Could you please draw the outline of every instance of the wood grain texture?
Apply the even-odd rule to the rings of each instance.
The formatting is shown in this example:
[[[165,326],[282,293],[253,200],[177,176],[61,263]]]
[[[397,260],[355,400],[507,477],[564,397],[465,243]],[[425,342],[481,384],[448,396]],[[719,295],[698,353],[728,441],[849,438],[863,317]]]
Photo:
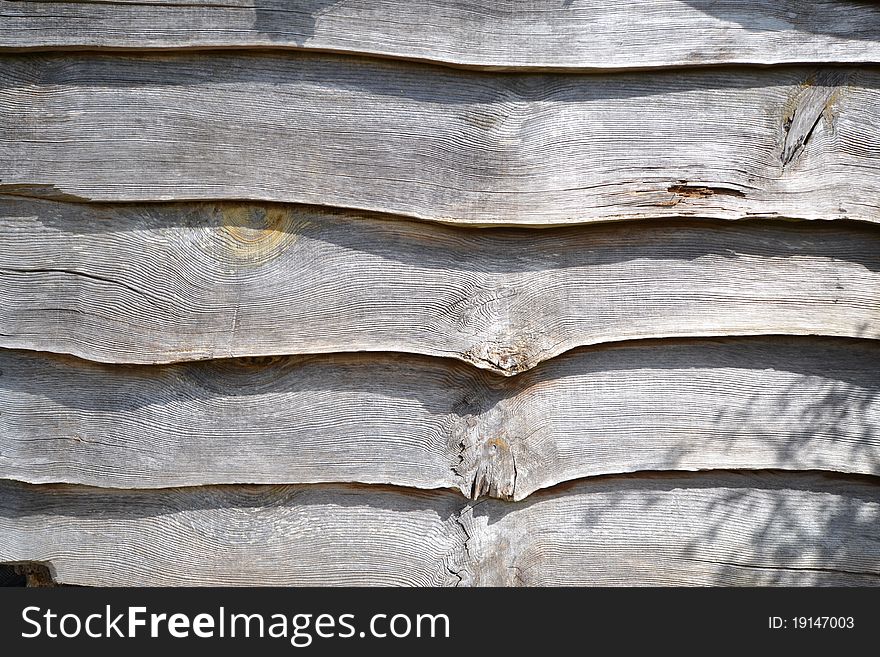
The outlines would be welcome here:
[[[36,483],[63,482],[124,489],[210,484],[347,482],[386,483],[422,488],[455,487],[470,497],[524,498],[537,489],[587,476],[650,470],[753,469],[826,470],[880,476],[880,345],[865,341],[776,338],[653,342],[576,350],[514,379],[503,379],[448,360],[395,355],[335,355],[254,362],[249,359],[166,366],[110,366],[28,352],[0,351],[0,476]]]
[[[35,561],[48,563],[58,583],[122,585],[263,585],[454,585],[458,580],[451,568],[466,539],[465,531],[450,519],[461,505],[459,496],[387,489],[346,487],[207,487],[136,492],[70,487],[34,487],[0,481],[0,561]]]
[[[144,201],[242,199],[309,203],[377,211],[450,223],[543,225],[680,216],[738,219],[756,216],[877,221],[880,217],[880,99],[878,70],[794,68],[585,75],[480,73],[419,64],[304,53],[211,53],[177,54],[60,54],[6,55],[0,61],[0,192],[100,201]]]
[[[310,207],[229,203],[207,204],[94,205],[0,197],[0,346],[61,352],[99,361],[153,363],[224,357],[359,351],[393,351],[452,357],[511,376],[576,346],[630,339],[704,335],[803,334],[880,338],[880,230],[853,222],[828,223],[685,221],[626,223],[542,230],[455,228],[350,212],[332,212]]]
[[[153,0],[1,1],[0,6],[0,49],[87,48],[158,49],[237,47],[286,48],[335,51],[428,60],[461,66],[508,68],[522,67],[576,70],[622,69],[715,64],[771,64],[809,62],[880,62],[880,9],[875,3],[839,0],[816,2],[757,0],[661,0],[606,3],[599,0],[536,0],[526,3],[515,0],[423,0],[411,3],[388,0],[235,0],[211,1]]]
[[[763,585],[880,585],[880,488],[875,481],[829,479],[810,474],[709,474],[684,477],[614,478],[581,482],[518,504],[490,501],[470,505],[452,493],[425,494],[401,489],[344,486],[224,487],[127,491],[0,482],[0,561],[46,562],[60,583],[91,585]]]

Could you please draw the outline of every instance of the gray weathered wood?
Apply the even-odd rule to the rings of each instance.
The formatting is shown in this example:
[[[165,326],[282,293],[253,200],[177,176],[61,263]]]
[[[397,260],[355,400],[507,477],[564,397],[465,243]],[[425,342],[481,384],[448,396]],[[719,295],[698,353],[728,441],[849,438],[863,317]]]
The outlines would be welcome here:
[[[58,48],[188,48],[249,47],[315,49],[429,60],[464,66],[495,67],[534,67],[585,70],[728,64],[769,64],[811,62],[880,62],[880,7],[871,2],[776,0],[659,0],[609,3],[598,0],[427,0],[403,2],[392,0],[226,0],[219,2],[176,0],[1,1],[0,6],[0,48],[35,49]]]
[[[495,501],[477,505],[459,514],[471,540],[466,544],[476,563],[461,575],[464,583],[481,585],[668,586],[713,585],[880,585],[880,489],[875,480],[852,482],[806,475],[707,473],[703,475],[618,478],[582,482],[536,495],[534,499],[509,509],[509,503]]]
[[[880,70],[871,68],[823,70],[796,68],[577,76],[557,74],[492,74],[409,63],[301,53],[225,53],[181,54],[70,54],[7,55],[0,60],[0,192],[110,201],[250,199],[310,203],[378,211],[446,222],[540,225],[677,216],[734,218],[777,216],[812,219],[848,218],[873,222],[880,221],[880,131]]]
[[[151,363],[223,357],[349,351],[395,351],[450,356],[505,374],[514,374],[576,346],[627,339],[700,335],[803,334],[880,338],[880,232],[876,227],[842,222],[828,223],[672,221],[610,224],[536,231],[521,229],[472,230],[299,206],[218,204],[89,205],[0,197],[0,346],[70,353],[98,361]]]
[[[462,503],[461,497],[447,493],[431,494],[415,491],[337,486],[207,487],[137,492],[71,487],[36,487],[0,481],[0,561],[35,561],[48,563],[57,582],[70,584],[141,585],[262,585],[453,585],[459,580],[451,570],[467,536],[452,519]]]
[[[448,360],[392,355],[333,355],[265,361],[231,360],[168,366],[111,366],[29,352],[0,352],[0,476],[37,483],[62,482],[121,488],[141,488],[207,484],[348,482],[385,483],[426,488],[457,487],[466,495],[522,499],[539,488],[586,476],[647,470],[742,469],[809,469],[880,475],[880,345],[867,341],[776,338],[643,343],[571,352],[515,379],[501,379]]]
[[[221,487],[127,491],[0,482],[0,561],[47,562],[58,582],[89,585],[513,585],[818,585],[880,585],[880,488],[874,481],[827,479],[811,474],[753,475],[713,474],[592,480],[538,495],[527,503],[484,502],[466,506],[455,493],[419,493],[402,489],[345,486]]]

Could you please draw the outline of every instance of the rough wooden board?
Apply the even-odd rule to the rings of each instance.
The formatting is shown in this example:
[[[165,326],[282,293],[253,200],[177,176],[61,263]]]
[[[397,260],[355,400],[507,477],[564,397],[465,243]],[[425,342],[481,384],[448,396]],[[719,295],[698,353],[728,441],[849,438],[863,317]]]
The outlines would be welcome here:
[[[583,482],[515,504],[491,501],[466,506],[454,493],[421,494],[406,490],[348,486],[220,487],[127,491],[0,482],[0,561],[38,561],[48,563],[60,583],[92,585],[465,585],[480,584],[503,585],[880,585],[880,487],[873,481],[827,479],[810,474],[750,475],[707,473],[703,475],[603,479]]]
[[[223,357],[350,351],[394,351],[453,357],[504,374],[516,374],[576,346],[629,339],[700,335],[803,334],[880,338],[880,229],[858,223],[727,222],[702,220],[625,223],[542,230],[457,228],[300,206],[221,204],[92,205],[0,197],[0,346],[70,353],[98,361],[153,363]]]
[[[27,49],[66,48],[181,48],[252,47],[327,50],[429,60],[462,66],[555,68],[573,70],[619,69],[716,64],[772,64],[806,62],[880,62],[880,9],[875,2],[818,2],[759,0],[667,0],[608,2],[597,0],[423,0],[415,3],[392,0],[298,0],[151,1],[147,0],[12,2],[0,0],[0,48]]]
[[[413,357],[332,356],[208,362],[178,366],[108,366],[26,352],[0,352],[0,475],[32,481],[85,483],[109,487],[155,487],[217,483],[303,483],[331,481],[402,484],[426,488],[457,486],[463,479],[453,471],[462,449],[457,442],[467,418],[457,413],[466,390],[481,390],[477,371],[460,364],[449,366],[444,360]]]
[[[138,492],[69,487],[36,487],[0,481],[0,561],[48,561],[57,582],[96,585],[264,585],[451,585],[460,580],[451,572],[465,539],[464,530],[451,519],[462,503],[458,496],[368,487],[207,487]]]
[[[447,360],[395,355],[333,355],[265,361],[221,361],[169,366],[109,366],[31,352],[0,351],[0,476],[36,483],[61,482],[123,488],[145,488],[210,484],[348,482],[385,483],[424,488],[457,487],[466,495],[522,499],[537,489],[586,476],[649,470],[737,469],[809,469],[880,475],[880,345],[865,341],[778,338],[649,342],[611,348],[577,350],[513,379],[502,379]]]
[[[8,55],[0,59],[0,192],[101,201],[136,201],[241,199],[300,202],[371,210],[452,223],[545,225],[621,219],[693,216],[735,219],[759,215],[815,219],[849,218],[873,222],[880,220],[880,69],[742,69],[596,75],[479,73],[420,64],[301,53],[211,53],[179,54],[60,54]]]
[[[482,585],[668,586],[713,585],[880,585],[880,487],[875,479],[857,482],[827,480],[807,474],[730,474],[714,472],[688,476],[662,475],[656,478],[616,478],[581,482],[542,493],[513,508],[506,502],[479,503],[461,513],[460,522],[468,531],[470,554],[479,555],[474,566],[461,575],[464,583]]]

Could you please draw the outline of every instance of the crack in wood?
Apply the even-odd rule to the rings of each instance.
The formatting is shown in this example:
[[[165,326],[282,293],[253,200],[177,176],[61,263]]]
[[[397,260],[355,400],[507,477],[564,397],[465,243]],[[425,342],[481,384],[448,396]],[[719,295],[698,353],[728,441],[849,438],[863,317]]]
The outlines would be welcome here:
[[[58,201],[62,201],[74,203],[89,203],[92,199],[63,191],[57,186],[50,184],[21,184],[3,183],[0,179],[0,195],[29,198],[33,198]]]
[[[668,192],[687,198],[708,198],[717,195],[743,198],[747,195],[740,190],[735,188],[715,185],[711,186],[690,184],[684,183],[673,185],[667,188]]]
[[[87,273],[71,269],[59,268],[20,268],[0,267],[0,274],[4,273],[11,274],[60,274],[80,277],[99,282],[118,286],[146,299],[151,305],[155,305],[155,300],[150,294],[131,285],[111,278],[92,273]]]

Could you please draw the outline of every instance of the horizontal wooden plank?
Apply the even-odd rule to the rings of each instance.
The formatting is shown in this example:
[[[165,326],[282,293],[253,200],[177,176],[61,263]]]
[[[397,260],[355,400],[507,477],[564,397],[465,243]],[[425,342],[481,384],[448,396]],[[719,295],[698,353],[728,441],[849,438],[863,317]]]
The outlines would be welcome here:
[[[734,475],[707,473],[703,476],[661,476],[653,480],[614,478],[599,482],[584,482],[542,495],[510,512],[502,501],[485,508],[478,504],[462,513],[462,523],[473,538],[467,545],[481,556],[471,570],[473,583],[481,585],[577,586],[682,585],[880,585],[880,486],[875,482],[822,481],[809,475]]]
[[[516,504],[493,501],[467,505],[452,493],[425,494],[399,489],[348,486],[220,487],[127,491],[0,482],[0,561],[47,562],[57,582],[88,585],[769,585],[880,585],[880,486],[875,482],[825,479],[814,475],[743,475],[714,473],[703,475],[603,479],[584,482]]]
[[[264,585],[453,585],[459,580],[448,568],[466,540],[465,531],[451,520],[462,502],[458,496],[372,488],[324,487],[211,487],[143,492],[111,491],[93,488],[35,487],[0,481],[0,562],[38,561],[50,565],[55,582],[116,585]]]
[[[399,351],[457,358],[502,374],[516,374],[576,346],[630,339],[703,335],[802,334],[880,338],[880,233],[875,226],[846,222],[831,223],[674,221],[609,224],[543,230],[513,229],[472,230],[300,206],[229,204],[92,205],[0,197],[0,346],[68,353],[97,361],[153,363],[224,357],[352,351]]]
[[[0,351],[0,476],[36,483],[63,482],[124,489],[210,484],[347,482],[386,483],[424,488],[457,487],[466,495],[522,499],[537,489],[580,477],[648,470],[743,469],[823,470],[880,475],[880,345],[867,341],[776,338],[650,342],[574,351],[514,379],[500,379],[449,360],[393,355],[331,355],[314,357],[218,361],[168,366],[111,366],[29,352]]]
[[[100,201],[235,200],[283,201],[356,208],[452,223],[542,225],[679,216],[733,219],[761,216],[819,219],[849,218],[872,222],[880,220],[880,132],[871,128],[880,122],[880,70],[872,68],[706,70],[585,76],[557,74],[491,74],[418,64],[303,53],[212,53],[111,55],[91,53],[8,55],[0,58],[0,163],[5,161],[0,192]]]
[[[27,49],[68,48],[286,48],[335,51],[438,61],[459,66],[555,68],[570,70],[620,69],[715,64],[769,64],[811,62],[880,62],[880,7],[870,2],[811,2],[760,0],[653,0],[649,2],[623,2],[535,0],[526,3],[515,0],[426,0],[411,2],[361,0],[226,0],[219,2],[180,0],[53,0],[41,1],[1,0],[0,5],[0,48]]]

